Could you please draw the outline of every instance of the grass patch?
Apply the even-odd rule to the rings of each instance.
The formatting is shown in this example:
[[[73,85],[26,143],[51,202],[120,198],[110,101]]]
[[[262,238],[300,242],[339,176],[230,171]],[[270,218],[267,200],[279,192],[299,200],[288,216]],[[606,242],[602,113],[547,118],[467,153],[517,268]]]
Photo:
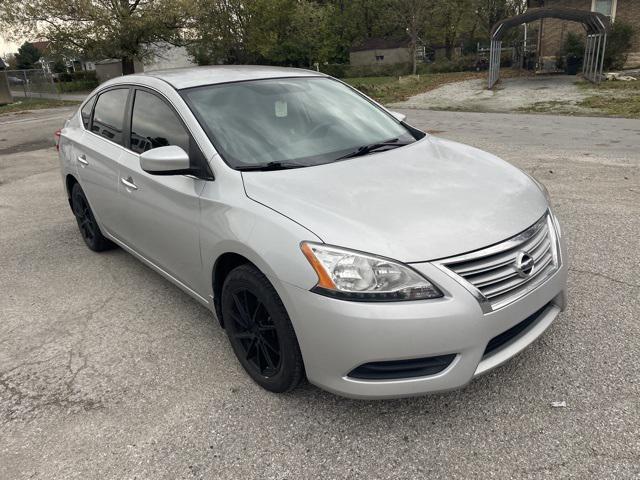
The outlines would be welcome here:
[[[621,81],[604,81],[597,85],[587,81],[580,81],[576,82],[576,85],[585,90],[590,91],[599,91],[603,92],[612,91],[635,91],[640,93],[640,80],[630,81]]]
[[[432,90],[448,83],[480,78],[482,78],[487,74],[474,72],[456,72],[452,73],[432,74],[425,74],[417,76],[393,77],[376,77],[346,78],[342,80],[379,102],[384,104],[407,100],[409,97]]]
[[[75,101],[32,98],[18,98],[13,103],[5,105],[0,105],[0,114],[14,113],[24,111],[41,109],[62,107],[67,106],[76,105],[80,103]]]
[[[619,117],[632,118],[640,118],[640,80],[634,81],[607,81],[597,85],[592,84],[588,82],[578,82],[579,87],[592,94],[577,104],[581,107],[596,110],[607,115]]]
[[[640,94],[627,97],[613,97],[602,95],[594,95],[590,96],[578,103],[579,106],[592,109],[596,109],[608,115],[620,117],[640,119]]]

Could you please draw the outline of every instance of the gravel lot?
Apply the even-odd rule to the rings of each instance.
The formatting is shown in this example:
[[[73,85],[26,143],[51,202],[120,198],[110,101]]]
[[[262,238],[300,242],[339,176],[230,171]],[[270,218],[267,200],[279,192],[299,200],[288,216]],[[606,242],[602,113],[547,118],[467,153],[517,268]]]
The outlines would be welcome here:
[[[492,90],[487,90],[487,82],[485,78],[481,79],[450,83],[436,89],[414,96],[404,102],[396,103],[393,107],[406,108],[430,108],[440,110],[446,110],[488,112],[509,112],[532,108],[537,105],[545,104],[549,110],[556,106],[565,110],[569,108],[576,113],[594,113],[588,109],[575,105],[585,99],[590,94],[576,85],[577,77],[565,75],[545,75],[532,77],[503,78],[498,86]]]
[[[308,385],[288,395],[270,395],[251,382],[236,361],[223,332],[208,311],[122,250],[97,255],[85,248],[65,199],[51,140],[67,110],[0,117],[0,479],[98,478],[244,478],[304,479],[327,478],[640,478],[640,121],[546,116],[407,111],[411,123],[437,134],[485,148],[526,169],[549,187],[570,248],[570,307],[537,343],[506,365],[456,392],[394,401],[367,402],[342,399]],[[552,408],[552,402],[566,402],[566,407]]]

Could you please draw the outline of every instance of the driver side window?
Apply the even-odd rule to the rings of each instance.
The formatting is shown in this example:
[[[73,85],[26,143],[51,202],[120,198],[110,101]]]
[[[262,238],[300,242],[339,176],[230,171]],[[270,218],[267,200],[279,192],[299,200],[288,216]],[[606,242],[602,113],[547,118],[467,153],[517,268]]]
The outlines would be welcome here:
[[[173,145],[179,146],[189,153],[190,136],[175,113],[165,102],[155,95],[142,90],[136,90],[132,113],[131,126],[130,149],[137,153],[141,153],[159,147]]]

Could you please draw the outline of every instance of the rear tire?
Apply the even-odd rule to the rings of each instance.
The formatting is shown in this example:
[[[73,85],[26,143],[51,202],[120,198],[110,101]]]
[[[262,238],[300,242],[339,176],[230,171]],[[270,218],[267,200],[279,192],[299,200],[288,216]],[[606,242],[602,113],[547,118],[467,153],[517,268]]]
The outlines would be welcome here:
[[[304,366],[297,339],[291,322],[284,306],[276,291],[264,274],[252,265],[244,264],[231,271],[225,280],[221,293],[222,315],[226,331],[235,354],[245,370],[254,381],[268,391],[279,393],[290,391],[300,384],[304,376]]]
[[[72,188],[71,195],[71,199],[72,209],[77,221],[80,232],[84,241],[88,248],[96,252],[99,252],[115,248],[117,246],[102,234],[84,193],[79,183],[75,183]]]

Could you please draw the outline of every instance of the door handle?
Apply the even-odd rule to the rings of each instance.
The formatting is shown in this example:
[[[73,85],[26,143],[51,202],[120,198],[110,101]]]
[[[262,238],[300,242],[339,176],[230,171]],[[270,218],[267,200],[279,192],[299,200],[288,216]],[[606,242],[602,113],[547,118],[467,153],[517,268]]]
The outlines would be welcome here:
[[[138,188],[133,181],[134,180],[130,177],[126,178],[121,178],[121,183],[126,187],[131,190],[138,190]]]
[[[86,156],[83,154],[82,154],[77,157],[78,162],[84,166],[86,166],[90,163],[86,160]]]

